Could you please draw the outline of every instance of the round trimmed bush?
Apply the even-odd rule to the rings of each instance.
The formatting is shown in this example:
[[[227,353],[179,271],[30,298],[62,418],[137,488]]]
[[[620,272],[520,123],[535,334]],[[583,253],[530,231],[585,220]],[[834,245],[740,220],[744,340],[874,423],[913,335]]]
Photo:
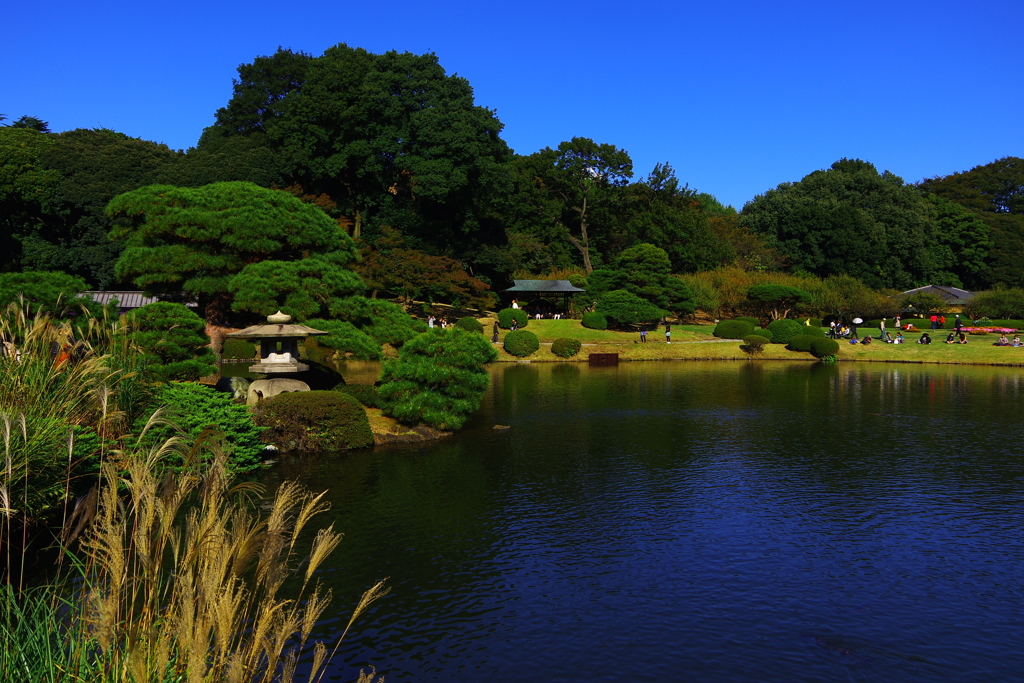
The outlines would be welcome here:
[[[744,316],[740,316],[733,319],[736,320],[745,321],[750,323],[756,329],[760,327],[760,320],[755,317]]]
[[[254,422],[267,428],[262,437],[264,442],[277,444],[281,449],[319,452],[343,450],[366,447],[373,444],[373,436],[365,410],[359,400],[350,394],[336,391],[300,391],[280,394],[258,404],[254,410]]]
[[[825,331],[821,327],[809,326],[804,325],[801,330],[799,334],[803,336],[808,336],[815,338],[825,337],[826,335]]]
[[[506,308],[498,312],[498,324],[503,329],[511,329],[512,321],[516,320],[520,329],[524,328],[528,325],[529,317],[525,310],[519,309]]]
[[[801,352],[811,352],[812,344],[816,338],[811,335],[799,334],[790,338],[787,347],[789,350]]]
[[[456,326],[457,326],[470,332],[483,333],[484,329],[483,325],[475,318],[467,316],[457,320]]]
[[[823,319],[811,317],[810,320],[810,327],[820,328],[824,326],[822,320]]]
[[[569,358],[576,355],[581,350],[581,343],[579,340],[567,338],[557,338],[552,344],[551,350],[553,354],[563,358]]]
[[[539,348],[539,338],[532,332],[524,330],[517,330],[509,333],[505,336],[503,344],[505,351],[512,355],[519,357],[524,357],[536,352]]]
[[[766,328],[772,331],[773,343],[780,344],[787,344],[793,336],[799,335],[806,327],[796,320],[784,319],[780,319],[771,322]]]
[[[816,358],[823,358],[836,355],[839,350],[839,344],[836,340],[823,337],[819,338],[813,338],[810,351]]]
[[[770,343],[770,339],[758,334],[751,334],[743,338],[744,346],[744,350],[750,353],[755,354],[760,353],[763,349],[764,345]]]
[[[764,337],[768,339],[770,343],[774,341],[774,337],[772,331],[766,328],[764,329],[759,329],[755,328],[754,334]]]
[[[723,320],[716,325],[713,334],[716,337],[727,339],[742,339],[754,332],[754,327],[749,321],[733,320]]]
[[[591,311],[584,314],[581,321],[582,326],[589,329],[602,330],[606,330],[608,326],[607,320],[603,314],[595,311]]]

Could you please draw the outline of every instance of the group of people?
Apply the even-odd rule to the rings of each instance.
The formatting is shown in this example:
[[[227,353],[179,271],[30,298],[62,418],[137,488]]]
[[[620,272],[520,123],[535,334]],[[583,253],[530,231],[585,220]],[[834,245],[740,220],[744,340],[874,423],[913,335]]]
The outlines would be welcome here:
[[[444,318],[436,318],[432,315],[428,315],[427,322],[429,328],[439,327],[443,329],[447,328],[450,323]]]
[[[1008,346],[1017,347],[1024,346],[1024,342],[1022,342],[1019,335],[1014,335],[1012,341],[1007,338],[1006,334],[1001,334],[999,340],[992,345],[999,346]]]
[[[639,340],[640,343],[647,343],[647,335],[652,326],[645,324],[641,324],[639,328],[640,339]],[[667,320],[664,322],[666,343],[671,344],[671,325]],[[652,328],[657,329],[656,323]]]

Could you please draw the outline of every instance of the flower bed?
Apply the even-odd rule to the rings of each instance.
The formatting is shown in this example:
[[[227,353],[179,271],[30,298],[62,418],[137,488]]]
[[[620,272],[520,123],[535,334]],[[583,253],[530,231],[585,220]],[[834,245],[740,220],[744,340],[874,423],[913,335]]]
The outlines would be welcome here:
[[[1017,329],[1013,328],[993,327],[962,327],[961,330],[965,332],[980,332],[997,333],[1008,334],[1017,332]]]

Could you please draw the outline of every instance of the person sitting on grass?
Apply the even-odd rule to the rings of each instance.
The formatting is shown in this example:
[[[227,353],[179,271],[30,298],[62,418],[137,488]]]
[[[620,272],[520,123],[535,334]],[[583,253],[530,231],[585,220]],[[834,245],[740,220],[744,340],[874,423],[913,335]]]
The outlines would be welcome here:
[[[968,343],[966,334],[962,332],[959,334],[959,338],[957,342],[957,343],[962,344],[966,344]]]
[[[1019,335],[1015,335],[1012,341],[1011,345],[1015,347],[1019,347],[1023,345],[1024,345],[1021,341]]]
[[[916,343],[920,344],[931,344],[932,340],[927,332],[924,332]]]
[[[1010,346],[1010,343],[1008,339],[1005,334],[1001,334],[998,340],[992,345],[999,346]]]
[[[860,343],[863,345],[870,345],[872,342],[872,338],[870,335],[866,335],[864,339]]]
[[[898,331],[896,336],[893,341],[894,344],[901,344],[904,342],[904,338],[901,332]]]
[[[947,337],[945,341],[946,344],[951,344],[955,343],[956,339],[956,337],[955,333],[951,331]]]

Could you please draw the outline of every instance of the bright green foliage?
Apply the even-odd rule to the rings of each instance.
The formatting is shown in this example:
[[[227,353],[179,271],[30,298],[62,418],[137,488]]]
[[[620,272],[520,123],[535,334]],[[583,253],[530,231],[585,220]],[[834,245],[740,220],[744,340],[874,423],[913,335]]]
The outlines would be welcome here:
[[[773,343],[780,344],[787,344],[792,337],[802,333],[807,327],[794,320],[784,319],[779,319],[771,322],[766,329],[771,331],[773,339]]]
[[[519,329],[525,328],[529,322],[529,317],[526,311],[522,309],[505,308],[498,312],[498,325],[503,329],[511,329],[512,321],[516,321]]]
[[[670,275],[671,264],[666,251],[651,244],[638,244],[622,252],[617,260],[615,269],[597,269],[589,277],[589,292],[600,298],[607,293],[616,290],[624,290],[647,301],[656,308],[678,314],[694,313],[695,307],[693,294],[682,281]]]
[[[597,303],[597,309],[609,320],[609,325],[618,327],[648,323],[655,323],[665,316],[665,311],[659,308],[645,299],[626,290],[613,290],[600,296]]]
[[[389,344],[398,347],[419,333],[425,331],[427,327],[425,322],[413,318],[399,305],[389,301],[366,298],[362,296],[351,296],[337,302],[331,311],[333,318],[351,323],[381,344]]]
[[[158,424],[147,430],[145,443],[153,447],[178,433],[175,426],[179,428],[189,443],[196,443],[205,430],[210,429],[222,432],[231,449],[228,460],[230,469],[235,472],[245,472],[260,468],[263,448],[260,438],[263,429],[255,425],[246,406],[234,403],[230,395],[201,384],[172,382],[158,387],[154,397],[154,405],[165,410],[164,416],[175,425]],[[180,466],[184,464],[179,457],[174,456],[166,462],[174,466]],[[145,420],[136,421],[135,430],[141,431]]]
[[[766,284],[751,286],[747,292],[747,297],[751,304],[760,309],[772,320],[783,318],[792,310],[811,301],[811,294],[802,289],[783,285]]]
[[[399,359],[384,362],[379,394],[388,404],[393,415],[400,420],[407,422],[421,422],[439,429],[457,429],[462,426],[470,414],[479,408],[480,402],[489,382],[489,375],[482,365],[496,359],[498,353],[483,336],[454,327],[446,329],[434,328],[417,336],[401,347]]]
[[[973,317],[988,316],[992,318],[1024,318],[1024,289],[1018,288],[1005,288],[977,293],[969,305],[970,313]]]
[[[800,321],[802,325],[801,335],[808,336],[814,338],[825,337],[826,335],[825,331],[819,326],[814,326],[812,321],[812,326],[804,325],[802,321]]]
[[[823,359],[830,357],[834,357],[839,351],[839,344],[836,340],[822,337],[814,339],[811,344],[811,352],[816,358]]]
[[[735,320],[723,320],[718,323],[713,331],[713,336],[725,339],[742,339],[754,332],[754,326],[747,321]]]
[[[589,329],[604,330],[608,328],[608,322],[604,315],[596,311],[591,311],[583,314],[581,321],[582,326]]]
[[[249,312],[264,317],[280,310],[298,319],[321,316],[339,309],[344,298],[363,291],[365,287],[360,277],[355,272],[328,260],[314,257],[293,261],[263,261],[245,266],[242,271],[231,279],[228,286],[234,297],[231,310]]]
[[[539,349],[539,339],[534,333],[527,330],[516,330],[507,334],[503,341],[503,347],[506,352],[517,357],[525,357],[530,355]]]
[[[248,266],[263,261],[299,261],[313,251],[319,261],[343,267],[359,258],[354,243],[337,223],[315,206],[306,203],[286,192],[262,188],[250,183],[226,181],[194,189],[155,185],[120,195],[110,202],[106,212],[116,220],[111,237],[126,240],[126,247],[116,265],[116,274],[149,291],[185,292],[199,296],[201,304],[210,306],[205,316],[212,321],[225,314],[230,302],[229,287],[231,280]],[[246,279],[247,286],[254,286],[252,279]]]
[[[354,358],[365,360],[380,360],[382,356],[381,344],[351,323],[346,321],[319,319],[308,319],[304,324],[315,329],[328,332],[328,335],[312,337],[318,345],[329,348],[341,354],[350,355]]]
[[[923,314],[937,313],[941,315],[948,310],[948,304],[941,296],[927,292],[917,292],[900,299],[902,306],[907,306],[911,307],[916,311]]]
[[[154,302],[141,307],[126,315],[130,338],[139,348],[152,376],[160,381],[180,380],[193,381],[216,372],[216,358],[209,345],[209,339],[205,333],[205,323],[198,315],[184,305],[170,302]]]
[[[254,411],[254,422],[267,430],[261,435],[264,442],[273,444],[282,449],[313,452],[336,451],[368,447],[373,444],[373,436],[365,410],[357,398],[345,392],[333,391],[286,392],[259,403]]]
[[[456,322],[456,326],[471,332],[483,333],[484,329],[483,325],[475,318],[467,316]]]
[[[23,298],[33,312],[40,306],[48,311],[59,314],[63,311],[77,311],[82,304],[98,312],[100,308],[89,299],[78,298],[77,293],[86,289],[85,282],[79,277],[60,272],[27,272],[23,273],[0,273],[0,307],[4,307]]]
[[[552,344],[551,350],[554,355],[564,358],[569,358],[577,355],[580,350],[582,345],[580,341],[576,339],[564,338],[557,338]]]
[[[801,352],[810,352],[812,345],[816,338],[802,333],[794,336],[789,339],[787,346],[789,350]]]

